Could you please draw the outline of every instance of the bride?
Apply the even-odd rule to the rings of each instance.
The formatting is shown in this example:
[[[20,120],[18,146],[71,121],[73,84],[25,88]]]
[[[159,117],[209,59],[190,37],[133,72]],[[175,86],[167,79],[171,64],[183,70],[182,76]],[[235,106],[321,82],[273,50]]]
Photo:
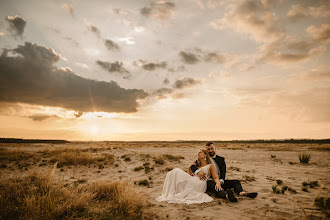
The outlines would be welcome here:
[[[167,173],[163,187],[162,195],[156,198],[156,201],[165,201],[169,203],[183,203],[188,204],[209,202],[214,201],[212,197],[205,193],[207,186],[206,181],[211,175],[216,184],[214,188],[218,191],[221,189],[219,180],[217,175],[215,166],[211,161],[211,159],[206,149],[199,149],[197,156],[197,165],[201,171],[207,174],[206,180],[200,180],[198,176],[193,176],[189,168],[194,164],[191,164],[188,168],[188,173],[178,168],[176,168],[171,171]]]

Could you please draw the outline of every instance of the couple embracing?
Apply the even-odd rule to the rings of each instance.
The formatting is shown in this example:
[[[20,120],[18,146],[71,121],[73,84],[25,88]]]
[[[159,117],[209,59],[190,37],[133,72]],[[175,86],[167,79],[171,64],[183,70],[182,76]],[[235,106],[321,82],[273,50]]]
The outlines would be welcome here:
[[[210,202],[214,200],[205,192],[209,192],[219,198],[227,199],[232,202],[238,202],[236,195],[245,196],[251,198],[255,198],[258,194],[255,192],[250,193],[244,192],[241,184],[239,180],[225,180],[226,168],[225,160],[223,157],[216,155],[216,148],[213,142],[206,142],[206,149],[199,149],[197,156],[197,160],[188,166],[187,172],[177,168],[167,173],[163,187],[162,195],[155,199],[160,202],[165,201],[171,203],[182,203],[189,204]]]

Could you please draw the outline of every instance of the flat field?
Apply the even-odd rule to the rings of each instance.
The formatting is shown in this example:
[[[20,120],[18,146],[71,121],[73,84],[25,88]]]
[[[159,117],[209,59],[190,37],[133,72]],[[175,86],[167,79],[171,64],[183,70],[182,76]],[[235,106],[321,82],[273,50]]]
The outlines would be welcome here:
[[[174,168],[180,168],[184,170],[191,162],[195,160],[198,149],[203,147],[204,142],[72,142],[64,144],[0,144],[0,219],[60,219],[64,218],[93,219],[275,219],[324,219],[329,218],[330,150],[330,144],[260,144],[216,143],[217,154],[226,158],[227,170],[226,179],[240,179],[245,191],[255,191],[259,193],[258,197],[252,199],[245,197],[238,197],[239,203],[231,203],[223,199],[214,198],[214,202],[194,205],[161,203],[154,201],[161,194],[163,184],[167,172]],[[311,156],[308,163],[301,163],[298,157],[300,153]]]

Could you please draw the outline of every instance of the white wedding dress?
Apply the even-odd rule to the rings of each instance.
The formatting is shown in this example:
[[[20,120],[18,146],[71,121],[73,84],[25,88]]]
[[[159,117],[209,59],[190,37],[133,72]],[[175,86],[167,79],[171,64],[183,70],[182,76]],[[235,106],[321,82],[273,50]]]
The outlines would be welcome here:
[[[182,203],[189,204],[210,202],[214,200],[212,197],[205,193],[207,185],[206,181],[210,176],[209,172],[210,164],[200,168],[200,170],[207,174],[206,180],[200,180],[198,176],[192,176],[180,169],[176,168],[171,171],[167,173],[163,187],[162,195],[156,198],[157,202],[165,201],[169,203]]]

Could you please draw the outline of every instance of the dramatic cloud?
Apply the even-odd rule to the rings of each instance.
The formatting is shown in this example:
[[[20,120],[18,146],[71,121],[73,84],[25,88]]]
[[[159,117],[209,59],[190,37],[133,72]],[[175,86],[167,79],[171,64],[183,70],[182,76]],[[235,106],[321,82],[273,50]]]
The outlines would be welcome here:
[[[68,68],[57,68],[54,64],[60,59],[60,55],[56,54],[53,49],[26,42],[24,46],[19,46],[12,50],[4,50],[0,57],[0,102],[13,103],[25,103],[33,105],[38,105],[58,107],[73,110],[80,112],[96,111],[113,112],[136,112],[139,105],[138,100],[145,99],[148,95],[145,91],[136,89],[126,89],[122,88],[114,81],[109,82],[99,81],[83,78],[77,75]]]
[[[17,15],[15,16],[7,16],[6,19],[9,23],[11,28],[11,30],[14,34],[20,36],[21,38],[24,32],[24,29],[26,25],[26,21],[22,18]]]
[[[123,63],[118,61],[114,62],[114,63],[97,60],[96,63],[102,67],[104,69],[111,73],[116,72],[121,74],[124,79],[129,79],[131,75],[123,66]]]
[[[199,80],[197,80],[193,78],[187,77],[189,78],[183,78],[185,79],[175,81],[174,85],[173,83],[173,88],[178,89],[188,88],[197,84],[201,84],[201,81]]]
[[[196,54],[189,52],[181,51],[179,54],[180,58],[181,56],[181,61],[187,64],[195,64],[199,62],[199,60]]]
[[[313,25],[309,27],[308,27],[306,31],[310,34],[315,41],[322,42],[328,41],[330,38],[330,23],[328,24],[323,24],[319,26],[315,26]]]
[[[109,39],[105,39],[103,42],[107,49],[110,50],[119,50],[119,45],[113,41]]]
[[[259,0],[257,1],[247,0],[243,0],[230,6],[230,10],[226,12],[223,18],[213,21],[210,23],[213,28],[218,29],[231,28],[240,33],[245,33],[249,34],[252,38],[258,42],[266,42],[273,41],[280,38],[282,34],[281,26],[278,18],[273,11],[270,10],[269,5],[266,1]]]
[[[88,29],[92,32],[100,39],[101,37],[101,33],[99,29],[91,23],[88,23],[86,24]]]
[[[305,7],[299,4],[293,5],[292,5],[290,10],[288,11],[287,16],[291,21],[295,21],[299,19],[311,16],[311,17],[318,18],[326,18],[330,16],[330,4],[329,0],[328,2],[319,2],[324,4],[318,7],[314,7],[310,6],[311,7]]]
[[[140,12],[143,15],[147,17],[154,18],[152,19],[165,20],[169,19],[172,17],[175,6],[174,3],[163,1],[156,1],[158,2],[153,2],[151,3],[147,6],[141,9]]]
[[[62,8],[63,8],[68,12],[70,13],[72,17],[74,17],[73,8],[71,4],[64,3],[66,4],[63,4]]]

